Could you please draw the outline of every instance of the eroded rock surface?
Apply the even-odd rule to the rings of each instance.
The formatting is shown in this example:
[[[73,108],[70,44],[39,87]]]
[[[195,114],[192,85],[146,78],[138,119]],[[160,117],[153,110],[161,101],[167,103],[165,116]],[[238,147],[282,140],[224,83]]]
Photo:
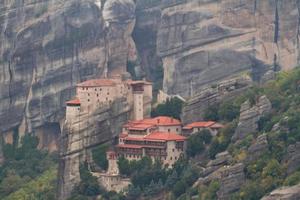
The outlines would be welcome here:
[[[219,181],[220,185],[220,187],[217,193],[218,199],[223,200],[230,199],[230,195],[235,192],[239,190],[244,183],[245,181],[244,164],[240,163],[233,165],[225,165],[218,169],[214,171],[208,175],[204,177],[199,178],[197,182],[193,185],[196,186],[203,184],[207,184],[212,181],[215,180]]]
[[[283,162],[286,163],[287,167],[287,174],[291,174],[296,171],[300,168],[300,142],[297,142],[297,143],[290,145],[287,150],[287,154],[284,159]]]
[[[261,1],[253,0],[222,0],[218,1],[212,0],[172,0],[154,1],[138,0],[139,6],[143,12],[137,13],[137,17],[143,18],[149,27],[158,29],[149,31],[157,36],[148,38],[156,40],[157,54],[163,59],[164,73],[164,91],[170,94],[179,94],[186,97],[191,96],[189,91],[190,87],[199,88],[221,80],[227,79],[245,72],[250,72],[254,80],[268,80],[273,77],[272,72],[282,68],[287,69],[295,67],[299,62],[298,18],[299,12],[299,4],[297,0],[286,1],[282,0]]]
[[[60,200],[66,199],[70,196],[74,186],[80,182],[79,165],[86,161],[90,164],[93,164],[91,149],[96,146],[113,140],[120,132],[123,124],[127,122],[129,119],[131,109],[125,100],[120,99],[115,101],[111,107],[107,106],[100,108],[93,113],[81,113],[79,117],[70,123],[65,123],[63,129],[60,141],[61,141],[59,171],[59,191],[58,196]]]
[[[266,153],[268,150],[268,141],[267,136],[268,135],[264,134],[257,137],[255,143],[254,143],[248,148],[247,159],[245,159],[249,162],[256,160],[262,155]]]
[[[215,104],[225,100],[229,100],[240,94],[248,88],[252,83],[252,81],[248,76],[243,77],[235,78],[220,82],[216,84],[212,87],[208,87],[202,88],[202,91],[192,96],[192,98],[188,99],[183,108],[182,115],[182,119],[185,124],[203,120],[204,113],[208,107]]]
[[[297,185],[289,187],[284,187],[277,189],[273,191],[268,195],[262,198],[262,200],[296,200],[300,199],[300,184]]]
[[[65,101],[70,99],[75,93],[75,85],[79,82],[106,74],[110,75],[126,70],[126,65],[130,53],[135,54],[135,46],[131,36],[135,21],[135,3],[131,0],[109,0],[105,1],[95,0],[68,0],[64,1],[56,0],[35,1],[29,0],[22,1],[12,0],[10,1],[0,1],[1,13],[0,22],[0,69],[0,132],[7,137],[15,130],[19,131],[20,136],[28,132],[32,132],[48,123],[60,123],[65,114]]]
[[[261,117],[270,112],[272,107],[271,103],[267,97],[265,96],[261,96],[258,100],[255,105],[252,106],[249,100],[245,102],[241,105],[239,121],[238,125],[236,129],[235,133],[232,138],[233,141],[244,139],[249,134],[254,133],[258,131],[258,122]]]

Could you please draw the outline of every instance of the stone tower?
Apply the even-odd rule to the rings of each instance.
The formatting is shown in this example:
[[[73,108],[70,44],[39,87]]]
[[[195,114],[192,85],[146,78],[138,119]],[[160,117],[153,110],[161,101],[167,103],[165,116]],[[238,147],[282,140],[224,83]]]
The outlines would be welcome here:
[[[112,175],[119,175],[119,170],[117,162],[118,158],[116,153],[113,151],[109,151],[107,152],[106,153],[106,154],[108,162],[108,167],[107,174]]]
[[[142,120],[144,116],[144,100],[143,102],[144,94],[144,83],[142,82],[138,82],[134,84],[132,84],[133,92],[133,120]]]

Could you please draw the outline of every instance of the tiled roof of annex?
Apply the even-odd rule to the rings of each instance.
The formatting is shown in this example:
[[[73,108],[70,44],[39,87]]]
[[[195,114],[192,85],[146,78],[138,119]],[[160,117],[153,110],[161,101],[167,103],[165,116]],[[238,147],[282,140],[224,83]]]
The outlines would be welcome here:
[[[165,141],[182,141],[186,140],[186,137],[180,135],[175,133],[167,132],[154,132],[149,134],[144,137],[145,140],[150,140],[150,141],[154,140]]]
[[[152,126],[181,126],[182,123],[178,120],[171,117],[163,116],[157,116],[159,117],[145,119],[136,121],[132,121],[124,125],[124,127],[131,129],[135,127],[148,127],[148,128]]]
[[[202,121],[200,122],[194,122],[183,127],[183,129],[201,128],[222,128],[223,126],[223,125],[213,121]]]
[[[148,134],[143,137],[136,137],[128,135],[123,134],[121,138],[125,140],[136,141],[164,141],[162,142],[171,141],[182,141],[186,140],[186,137],[180,135],[175,133],[167,132],[161,132],[157,131]]]

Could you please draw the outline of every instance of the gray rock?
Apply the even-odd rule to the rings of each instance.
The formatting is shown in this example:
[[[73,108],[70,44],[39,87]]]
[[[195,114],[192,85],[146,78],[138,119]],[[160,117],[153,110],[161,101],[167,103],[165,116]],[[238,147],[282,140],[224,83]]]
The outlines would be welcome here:
[[[220,188],[217,193],[218,197],[218,199],[223,200],[225,200],[230,199],[230,195],[235,192],[239,190],[244,182],[245,182],[244,165],[245,164],[239,163],[232,166],[226,165],[218,169],[212,173],[207,176],[199,178],[197,182],[194,185],[194,187],[198,186],[202,184],[208,184],[212,181],[215,180],[219,181],[220,185]]]
[[[277,189],[273,191],[268,195],[262,198],[262,200],[295,200],[299,200],[300,198],[300,184],[297,185],[289,187],[284,187]]]
[[[80,177],[79,168],[80,164],[86,161],[91,165],[93,165],[91,150],[95,146],[112,141],[119,134],[122,129],[122,124],[126,123],[129,120],[131,109],[125,100],[120,99],[113,103],[112,107],[105,106],[107,107],[100,108],[93,113],[82,113],[76,121],[72,122],[72,124],[68,123],[64,124],[63,130],[60,139],[60,152],[58,190],[58,199],[67,199],[71,194],[74,188],[74,186],[80,182]]]
[[[300,168],[300,142],[298,142],[295,144],[289,145],[287,151],[287,153],[282,162],[286,164],[287,165],[287,169],[286,171],[288,175],[289,175],[296,171]]]
[[[206,176],[220,168],[226,165],[229,165],[232,161],[232,156],[226,151],[217,154],[215,159],[208,162],[207,166],[206,167],[202,172],[202,176]]]
[[[268,144],[267,135],[265,134],[258,136],[254,144],[251,145],[248,149],[247,159],[245,159],[249,162],[256,160],[262,155],[266,153],[267,150],[268,152]]]
[[[251,106],[250,102],[248,101],[244,102],[241,106],[240,113],[239,122],[237,127],[235,133],[232,138],[233,141],[241,140],[247,137],[248,134],[254,133],[258,131],[258,125],[257,123],[261,117],[267,114],[271,111],[272,107],[271,103],[266,96],[261,96],[258,100],[255,105]]]
[[[142,52],[142,63],[147,64],[146,70],[153,69],[160,63],[157,54],[162,58],[164,69],[164,92],[171,94],[179,94],[185,97],[193,96],[190,92],[190,85],[194,85],[195,90],[222,80],[250,72],[254,81],[264,82],[273,78],[276,68],[292,68],[298,65],[299,61],[298,57],[299,41],[295,42],[294,39],[298,33],[297,8],[297,0],[286,1],[282,0],[275,1],[227,0],[220,1],[212,0],[167,0],[159,1],[137,0],[138,9],[137,16],[137,25],[135,37],[143,43],[138,42],[139,51]],[[279,18],[273,20],[277,13]]]
[[[102,76],[106,70],[109,75],[125,71],[129,53],[135,54],[135,46],[131,36],[135,20],[135,5],[133,1],[127,0],[114,0],[106,1],[106,5],[99,5],[99,0],[66,0],[38,1],[26,0],[22,1],[12,0],[0,2],[1,11],[0,26],[0,69],[0,132],[5,137],[14,130],[19,129],[20,136],[30,132],[37,132],[44,129],[46,124],[55,123],[59,124],[65,115],[65,101],[71,99],[75,93],[75,85],[79,82],[92,78]]]
[[[199,121],[203,120],[203,116],[207,108],[210,106],[225,100],[229,100],[240,94],[248,88],[252,83],[251,79],[244,77],[237,78],[233,78],[228,80],[215,83],[213,86],[202,88],[200,92],[195,94],[192,98],[188,99],[183,108],[182,115],[182,119],[184,124],[190,123],[195,121]]]

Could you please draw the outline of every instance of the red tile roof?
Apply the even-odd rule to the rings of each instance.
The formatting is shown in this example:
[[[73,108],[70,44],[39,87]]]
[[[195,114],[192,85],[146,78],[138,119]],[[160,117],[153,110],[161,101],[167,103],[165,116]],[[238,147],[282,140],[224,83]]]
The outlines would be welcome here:
[[[147,125],[158,126],[181,126],[181,122],[178,120],[171,117],[164,116],[160,116],[158,117],[145,119],[136,121],[132,121],[124,125],[124,127],[130,128],[131,127],[135,127],[137,125],[141,125],[142,124],[146,127]]]
[[[151,140],[168,141],[182,141],[186,140],[186,137],[179,135],[175,133],[163,132],[153,132],[143,138],[146,140]]]
[[[128,136],[129,135],[125,133],[121,133],[119,136],[119,138],[124,138]]]
[[[90,79],[92,80],[88,80],[81,83],[77,84],[78,87],[94,87],[109,86],[114,86],[116,85],[115,81],[114,81],[111,79]]]
[[[66,102],[67,105],[80,105],[81,104],[79,99],[77,98],[74,99]]]
[[[215,124],[217,122],[211,121],[203,121],[201,122],[194,122],[185,126],[186,127],[182,127],[185,129],[200,128],[208,128]]]
[[[149,128],[154,127],[154,125],[150,124],[134,124],[128,127],[129,130],[145,130]]]
[[[219,123],[216,123],[212,125],[211,128],[217,128],[215,129],[224,128],[224,125]]]

